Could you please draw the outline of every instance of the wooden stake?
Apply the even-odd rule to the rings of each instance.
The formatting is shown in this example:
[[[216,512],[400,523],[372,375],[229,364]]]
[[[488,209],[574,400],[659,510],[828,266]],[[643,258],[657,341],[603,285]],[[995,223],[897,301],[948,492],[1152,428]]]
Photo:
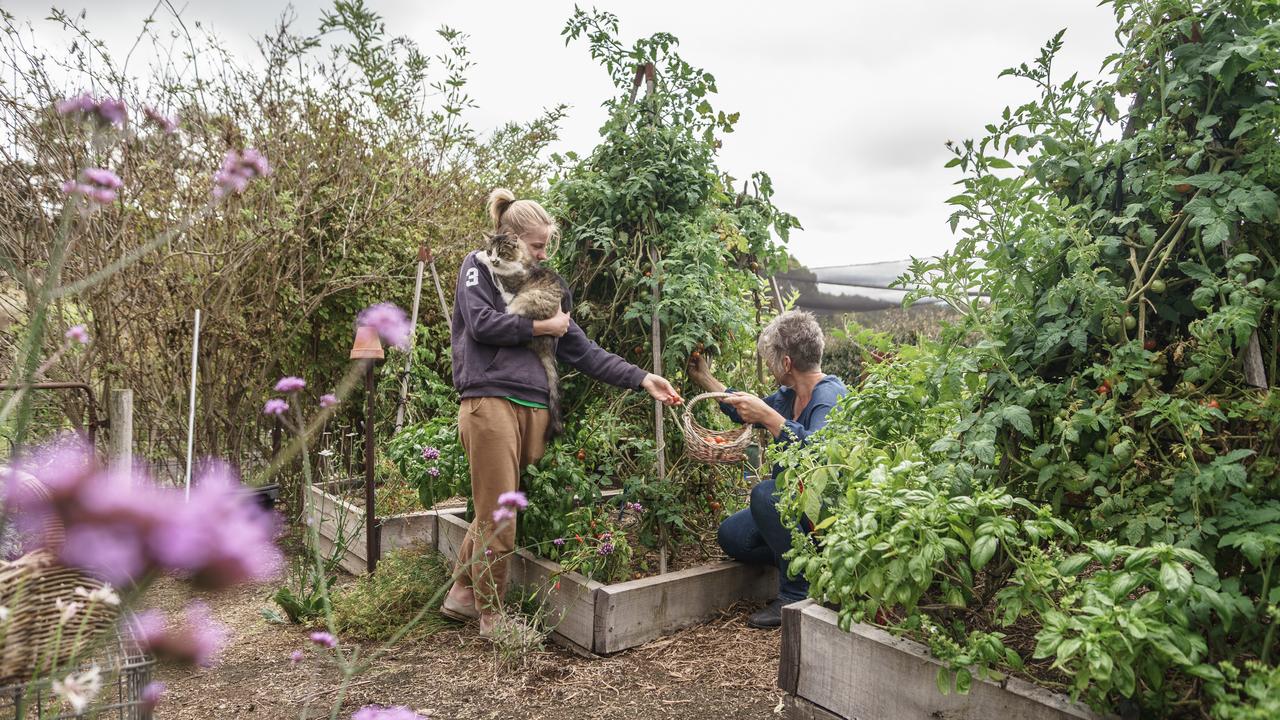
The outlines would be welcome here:
[[[406,362],[402,376],[394,427],[395,433],[399,433],[403,425],[413,353],[416,337],[416,332],[424,267],[427,257],[426,245],[422,245],[419,249],[416,270],[416,278],[411,313],[411,324],[410,347],[406,355]]]
[[[651,332],[653,372],[658,375],[662,375],[662,352],[659,315],[660,289],[660,280],[659,267],[656,249],[650,248],[653,281],[652,296]],[[666,482],[666,455],[663,406],[660,401],[654,399],[654,405],[657,469],[660,482]],[[666,523],[659,523],[660,552],[659,557],[659,574],[667,573],[668,535]]]

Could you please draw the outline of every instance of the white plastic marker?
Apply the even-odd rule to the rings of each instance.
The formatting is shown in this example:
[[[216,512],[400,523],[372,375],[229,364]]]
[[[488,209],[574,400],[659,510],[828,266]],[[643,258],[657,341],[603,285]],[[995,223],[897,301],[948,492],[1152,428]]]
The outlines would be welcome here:
[[[197,365],[200,331],[200,310],[196,309],[195,314],[191,363],[191,374],[189,400],[188,438],[187,447],[185,483],[185,497],[189,500],[192,471],[192,463],[196,393]]]

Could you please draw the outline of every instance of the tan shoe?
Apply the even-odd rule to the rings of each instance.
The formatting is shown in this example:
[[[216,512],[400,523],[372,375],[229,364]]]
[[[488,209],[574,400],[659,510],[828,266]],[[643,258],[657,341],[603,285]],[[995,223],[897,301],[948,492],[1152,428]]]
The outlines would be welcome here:
[[[479,613],[473,604],[463,604],[453,599],[450,594],[445,596],[439,611],[442,616],[456,621],[465,623],[479,619]]]

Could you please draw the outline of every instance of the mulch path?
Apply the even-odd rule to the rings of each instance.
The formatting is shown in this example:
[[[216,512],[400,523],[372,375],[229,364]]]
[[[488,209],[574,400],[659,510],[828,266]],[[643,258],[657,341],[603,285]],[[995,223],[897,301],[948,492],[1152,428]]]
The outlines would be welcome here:
[[[406,705],[431,718],[526,718],[638,720],[642,718],[757,718],[781,715],[781,692],[776,686],[780,632],[751,630],[744,625],[744,606],[705,623],[611,657],[585,658],[553,645],[527,654],[516,668],[505,666],[471,627],[459,626],[401,644],[352,681],[338,717],[344,720],[365,704]],[[338,690],[339,671],[320,653],[308,647],[306,661],[292,666],[289,653],[309,646],[306,628],[269,622],[261,615],[275,587],[257,586],[206,598],[216,615],[233,633],[218,665],[208,669],[161,668],[156,675],[169,689],[156,718],[328,718]],[[181,585],[165,582],[148,594],[150,604],[171,610],[181,608],[188,599]]]

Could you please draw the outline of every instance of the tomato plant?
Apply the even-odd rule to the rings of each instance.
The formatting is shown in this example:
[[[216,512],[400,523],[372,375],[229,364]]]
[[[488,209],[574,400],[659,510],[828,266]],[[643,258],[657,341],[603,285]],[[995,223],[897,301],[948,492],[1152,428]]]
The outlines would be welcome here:
[[[1191,3],[1168,0],[1113,0],[1123,49],[1108,59],[1105,78],[1094,82],[1054,74],[1061,33],[1032,61],[1005,72],[1037,86],[1040,98],[1004,112],[981,139],[951,145],[961,191],[950,200],[957,248],[938,259],[915,262],[907,278],[922,288],[911,297],[944,297],[960,316],[941,336],[865,369],[866,381],[835,411],[819,441],[787,453],[785,514],[796,523],[802,514],[817,522],[818,543],[798,533],[793,551],[814,597],[838,604],[842,623],[877,621],[926,640],[952,668],[939,686],[965,688],[974,676],[1026,672],[1107,710],[1130,708],[1151,716],[1200,715],[1239,716],[1240,708],[1274,706],[1274,695],[1255,690],[1275,673],[1280,532],[1280,401],[1275,394],[1280,286],[1280,126],[1275,71],[1280,65],[1280,5],[1252,0]]]

